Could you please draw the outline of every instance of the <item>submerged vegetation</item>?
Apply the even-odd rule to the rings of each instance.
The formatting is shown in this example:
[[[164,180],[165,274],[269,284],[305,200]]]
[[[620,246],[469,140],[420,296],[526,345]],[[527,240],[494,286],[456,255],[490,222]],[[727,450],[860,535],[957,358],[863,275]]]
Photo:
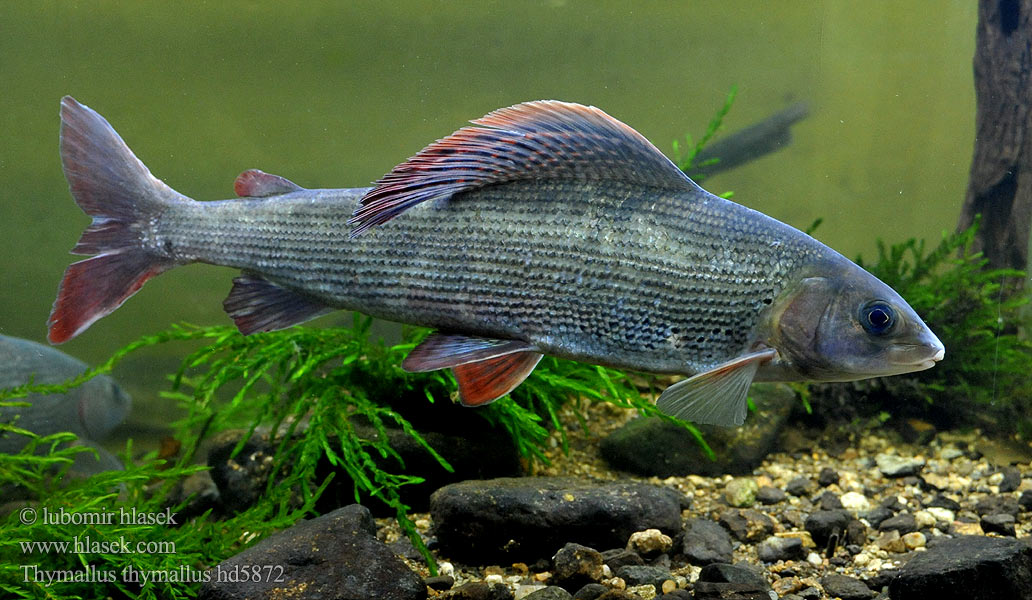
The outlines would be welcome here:
[[[0,455],[0,481],[46,499],[46,508],[73,511],[136,509],[141,512],[180,511],[189,499],[182,497],[181,480],[205,467],[194,464],[199,446],[220,432],[235,429],[246,430],[233,453],[240,452],[251,435],[268,433],[276,451],[264,493],[256,504],[222,521],[209,512],[191,520],[189,527],[170,528],[142,526],[100,529],[104,538],[121,535],[136,542],[170,540],[175,546],[175,557],[152,554],[125,556],[97,554],[87,561],[85,555],[25,553],[21,541],[69,540],[82,533],[82,526],[55,526],[40,522],[26,527],[15,510],[0,527],[0,590],[31,597],[49,587],[43,582],[26,589],[21,565],[38,564],[41,571],[86,569],[90,564],[98,572],[119,572],[129,566],[139,571],[167,571],[189,564],[196,582],[204,570],[270,533],[313,513],[318,499],[334,477],[348,477],[353,483],[355,501],[376,497],[394,510],[400,524],[431,564],[432,560],[416,533],[401,495],[402,487],[422,483],[420,475],[406,472],[402,459],[388,442],[388,429],[400,429],[446,469],[451,468],[403,413],[402,403],[448,401],[455,384],[445,372],[409,374],[397,366],[426,330],[410,330],[404,343],[390,347],[369,340],[369,319],[356,317],[354,328],[317,329],[301,327],[244,337],[230,327],[177,326],[129,345],[101,366],[66,384],[54,386],[23,386],[0,393],[0,398],[14,399],[29,392],[57,392],[99,373],[108,372],[124,357],[139,348],[176,341],[201,340],[206,344],[185,358],[166,396],[179,402],[187,415],[173,426],[183,450],[175,457],[163,459],[152,453],[135,465],[127,447],[125,472],[107,472],[88,479],[62,481],[54,467],[67,471],[72,453],[88,449],[59,447],[74,435],[34,439],[22,454]],[[526,459],[544,461],[550,426],[563,433],[559,410],[568,405],[583,422],[585,402],[604,401],[650,414],[659,414],[653,404],[619,371],[549,358],[509,397],[473,412],[508,433],[517,449]],[[134,588],[119,577],[113,587],[143,597],[184,597],[187,593],[159,585]],[[324,460],[333,467],[326,476],[317,468]],[[368,436],[356,424],[370,425],[377,434]],[[69,595],[93,588],[68,585]],[[682,424],[698,436],[691,424]],[[36,448],[49,450],[40,456]]]
[[[931,369],[911,374],[843,384],[810,386],[816,404],[824,403],[826,411],[867,416],[875,414],[923,418],[944,427],[983,426],[1001,434],[1020,434],[1026,441],[1032,439],[1032,341],[1029,337],[1029,290],[1017,293],[1026,274],[1013,269],[986,269],[987,259],[970,250],[979,224],[978,219],[968,230],[944,235],[939,244],[931,248],[922,240],[910,239],[890,246],[879,240],[877,258],[869,263],[858,256],[857,262],[899,292],[934,330],[946,348],[946,358]]]

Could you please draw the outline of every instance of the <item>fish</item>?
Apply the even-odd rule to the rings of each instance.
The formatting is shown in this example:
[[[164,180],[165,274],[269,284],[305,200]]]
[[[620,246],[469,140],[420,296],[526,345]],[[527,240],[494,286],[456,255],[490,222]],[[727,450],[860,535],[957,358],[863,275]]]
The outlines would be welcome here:
[[[108,375],[99,375],[64,393],[44,394],[31,394],[13,402],[29,402],[29,407],[9,406],[0,407],[0,421],[42,436],[63,432],[72,432],[82,440],[84,445],[97,446],[91,442],[103,440],[112,430],[126,419],[131,409],[131,397]],[[0,390],[30,383],[39,384],[54,384],[63,382],[81,374],[89,368],[85,363],[54,348],[32,341],[0,334]],[[17,453],[29,442],[28,436],[0,430],[0,453]]]
[[[942,343],[899,294],[842,255],[800,231],[766,215],[704,191],[637,131],[596,107],[553,100],[532,101],[498,109],[422,149],[367,188],[306,189],[285,178],[251,168],[233,182],[237,198],[197,202],[154,177],[102,116],[68,96],[61,100],[61,159],[74,201],[93,219],[71,252],[91,256],[66,268],[48,324],[51,343],[67,341],[119,306],[149,279],[174,267],[200,262],[240,269],[223,306],[242,334],[282,329],[341,308],[434,330],[401,363],[411,373],[451,368],[463,406],[481,406],[508,394],[523,382],[545,355],[623,369],[687,376],[660,393],[656,406],[670,415],[697,423],[736,426],[745,422],[749,385],[754,381],[847,381],[929,369],[945,355]]]

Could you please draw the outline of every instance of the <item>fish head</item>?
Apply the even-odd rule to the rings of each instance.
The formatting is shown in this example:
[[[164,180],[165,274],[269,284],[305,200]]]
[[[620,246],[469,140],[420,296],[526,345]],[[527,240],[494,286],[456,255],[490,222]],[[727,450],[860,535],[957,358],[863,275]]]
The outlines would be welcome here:
[[[82,386],[81,391],[77,398],[78,417],[80,422],[81,429],[89,439],[98,440],[102,439],[118,425],[125,421],[131,409],[131,397],[111,378],[104,375],[99,375]]]
[[[819,381],[849,381],[926,370],[943,358],[945,351],[941,342],[907,302],[891,288],[852,262],[842,259],[830,261],[785,291],[772,314],[770,344],[779,352],[776,368],[793,373],[800,379]]]

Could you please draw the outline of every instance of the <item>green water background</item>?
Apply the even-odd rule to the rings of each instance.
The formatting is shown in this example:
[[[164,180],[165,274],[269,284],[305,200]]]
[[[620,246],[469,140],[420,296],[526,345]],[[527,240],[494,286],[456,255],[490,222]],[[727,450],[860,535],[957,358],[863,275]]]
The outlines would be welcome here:
[[[553,98],[596,105],[639,130],[666,152],[684,132],[699,135],[732,86],[738,86],[738,98],[726,124],[726,132],[743,127],[797,101],[809,102],[813,115],[794,128],[795,140],[789,148],[704,182],[712,192],[735,191],[735,200],[800,228],[823,216],[817,237],[850,257],[874,255],[876,238],[896,241],[915,236],[935,241],[954,226],[965,193],[974,135],[972,64],[977,4],[966,0],[861,3],[764,1],[710,2],[245,2],[211,2],[2,2],[0,15],[0,333],[44,341],[46,320],[70,249],[89,220],[71,201],[58,157],[58,100],[69,93],[105,116],[155,175],[191,198],[212,199],[231,197],[233,177],[248,167],[281,174],[306,187],[365,186],[428,143],[495,108],[527,100]],[[139,294],[62,349],[93,364],[126,343],[175,323],[228,324],[220,306],[234,273],[227,269],[199,265],[175,270],[149,283]],[[133,356],[116,373],[137,401],[132,423],[138,432],[169,419],[173,411],[157,394],[188,348],[170,345]]]

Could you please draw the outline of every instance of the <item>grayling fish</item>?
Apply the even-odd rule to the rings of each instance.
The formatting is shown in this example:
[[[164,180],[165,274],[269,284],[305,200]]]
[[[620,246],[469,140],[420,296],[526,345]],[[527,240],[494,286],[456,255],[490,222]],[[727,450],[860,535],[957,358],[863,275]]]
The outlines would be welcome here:
[[[88,440],[101,440],[128,415],[131,404],[129,396],[108,376],[100,375],[62,394],[33,394],[14,402],[30,402],[30,407],[0,407],[0,422],[9,423],[42,436],[68,431]],[[88,368],[86,364],[53,348],[23,339],[0,335],[0,390],[32,382],[38,384],[51,384],[60,383],[80,374]],[[0,452],[13,453],[24,447],[28,440],[24,435],[0,432]]]
[[[199,261],[242,269],[224,305],[243,334],[284,328],[337,308],[355,310],[380,318],[436,328],[402,363],[410,372],[452,368],[464,405],[484,404],[510,392],[526,378],[544,354],[621,368],[693,376],[666,389],[657,403],[667,412],[696,422],[735,425],[745,420],[747,387],[753,380],[852,380],[927,369],[944,356],[943,345],[898,294],[841,255],[794,228],[700,189],[640,134],[596,108],[554,101],[532,102],[498,110],[432,144],[367,189],[305,189],[281,177],[251,170],[236,179],[237,199],[197,203],[153,177],[100,115],[67,96],[62,102],[61,158],[75,201],[93,220],[72,253],[94,255],[67,268],[49,323],[52,343],[67,341],[116,308],[151,277],[176,266]]]

